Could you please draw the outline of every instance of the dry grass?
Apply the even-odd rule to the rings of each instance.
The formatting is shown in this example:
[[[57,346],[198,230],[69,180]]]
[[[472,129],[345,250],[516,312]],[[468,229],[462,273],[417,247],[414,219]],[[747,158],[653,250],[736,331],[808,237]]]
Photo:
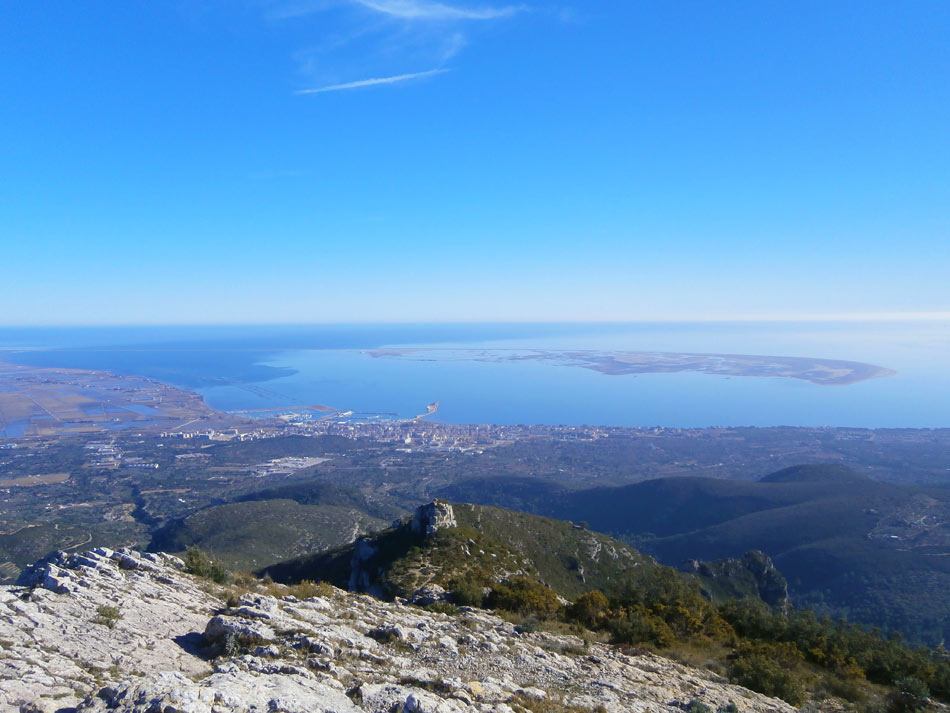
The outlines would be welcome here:
[[[337,590],[331,585],[325,582],[315,582],[308,580],[304,580],[294,585],[285,585],[274,583],[265,585],[265,589],[268,594],[276,597],[293,596],[299,599],[307,599],[315,597],[332,597]]]
[[[658,652],[660,655],[692,668],[705,669],[723,676],[727,676],[727,670],[724,663],[727,659],[731,649],[717,643],[705,641],[701,643],[688,642],[677,642],[671,647]]]
[[[236,573],[233,577],[231,585],[226,591],[226,599],[228,606],[237,606],[240,598],[243,594],[256,594],[272,596],[278,598],[290,596],[303,600],[315,597],[322,597],[326,598],[334,596],[338,592],[333,586],[325,582],[316,582],[305,580],[293,585],[285,585],[274,582],[268,579],[259,579],[248,573]]]
[[[606,707],[602,706],[593,709],[574,705],[566,703],[560,698],[549,697],[542,699],[535,699],[522,695],[516,694],[508,703],[516,713],[607,713]]]

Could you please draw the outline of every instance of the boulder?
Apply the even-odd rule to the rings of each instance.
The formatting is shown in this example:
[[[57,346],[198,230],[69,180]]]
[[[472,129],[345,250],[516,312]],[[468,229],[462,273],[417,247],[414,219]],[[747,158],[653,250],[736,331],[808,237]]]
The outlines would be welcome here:
[[[410,597],[409,602],[414,605],[421,606],[427,606],[439,602],[443,602],[448,600],[448,593],[443,587],[437,584],[431,583],[416,590]]]

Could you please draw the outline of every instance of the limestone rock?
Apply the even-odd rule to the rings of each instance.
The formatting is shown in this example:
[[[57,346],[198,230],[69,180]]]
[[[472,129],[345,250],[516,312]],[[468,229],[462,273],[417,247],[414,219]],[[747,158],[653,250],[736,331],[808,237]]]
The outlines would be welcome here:
[[[419,606],[428,606],[434,603],[448,601],[449,596],[446,590],[438,584],[430,583],[416,590],[409,599],[410,603]]]
[[[17,585],[0,587],[0,699],[0,712],[17,711],[24,705],[35,705],[37,710],[53,711],[74,706],[110,680],[131,672],[167,672],[200,677],[211,672],[211,665],[196,654],[201,634],[220,602],[204,592],[192,578],[181,574],[164,555],[156,562],[147,562],[158,570],[121,569],[113,551],[104,548],[80,554],[58,553],[25,569]],[[113,607],[119,612],[111,627],[102,613],[105,607]],[[122,555],[138,561],[143,558],[138,553],[126,552]]]
[[[451,504],[436,500],[428,504],[421,506],[415,511],[411,524],[412,531],[428,537],[434,535],[439,529],[454,528],[457,524]]]
[[[787,704],[723,682],[718,677],[647,653],[628,656],[616,648],[594,643],[585,648],[575,636],[518,632],[513,625],[483,610],[464,608],[455,616],[341,591],[307,599],[246,593],[228,608],[209,583],[183,573],[175,557],[100,550],[80,554],[59,554],[27,570],[20,586],[0,587],[0,713],[19,711],[51,713],[74,708],[81,713],[243,713],[247,711],[305,713],[512,713],[514,701],[550,701],[593,711],[600,707],[614,713],[668,713],[683,709],[695,698],[714,709],[734,701],[743,713],[792,713]],[[424,531],[449,525],[452,513],[436,507],[419,519]],[[112,623],[100,613],[102,607],[114,607],[120,614]]]

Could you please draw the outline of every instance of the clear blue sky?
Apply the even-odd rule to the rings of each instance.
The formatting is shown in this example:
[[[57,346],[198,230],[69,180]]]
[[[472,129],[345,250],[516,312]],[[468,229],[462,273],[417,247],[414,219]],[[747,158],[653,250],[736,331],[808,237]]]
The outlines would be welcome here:
[[[950,2],[940,1],[540,2],[392,0],[92,1],[2,3],[0,15],[0,324],[479,320],[698,319],[950,311]]]

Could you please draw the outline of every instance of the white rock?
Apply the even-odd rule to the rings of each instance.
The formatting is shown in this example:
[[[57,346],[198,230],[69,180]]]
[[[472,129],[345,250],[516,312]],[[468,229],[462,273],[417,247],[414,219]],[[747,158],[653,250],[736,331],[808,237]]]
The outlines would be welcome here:
[[[613,713],[669,713],[696,697],[713,709],[734,700],[744,713],[791,713],[794,709],[783,702],[723,683],[713,676],[653,655],[627,656],[608,646],[591,643],[587,657],[559,653],[578,649],[576,638],[543,633],[516,634],[513,626],[488,612],[467,608],[457,617],[341,592],[330,597],[297,601],[247,594],[231,610],[203,589],[209,585],[181,572],[180,562],[165,555],[146,556],[127,550],[112,552],[103,548],[82,555],[56,555],[23,573],[32,588],[0,586],[0,711],[50,711],[77,706],[81,713],[120,711],[131,713],[245,713],[249,711],[299,713],[510,713],[513,695],[535,700],[564,697],[567,703],[592,710],[600,706]],[[112,628],[100,619],[100,607],[117,607],[120,616]],[[200,655],[215,650],[223,655],[211,664]],[[460,654],[457,641],[466,642]]]

